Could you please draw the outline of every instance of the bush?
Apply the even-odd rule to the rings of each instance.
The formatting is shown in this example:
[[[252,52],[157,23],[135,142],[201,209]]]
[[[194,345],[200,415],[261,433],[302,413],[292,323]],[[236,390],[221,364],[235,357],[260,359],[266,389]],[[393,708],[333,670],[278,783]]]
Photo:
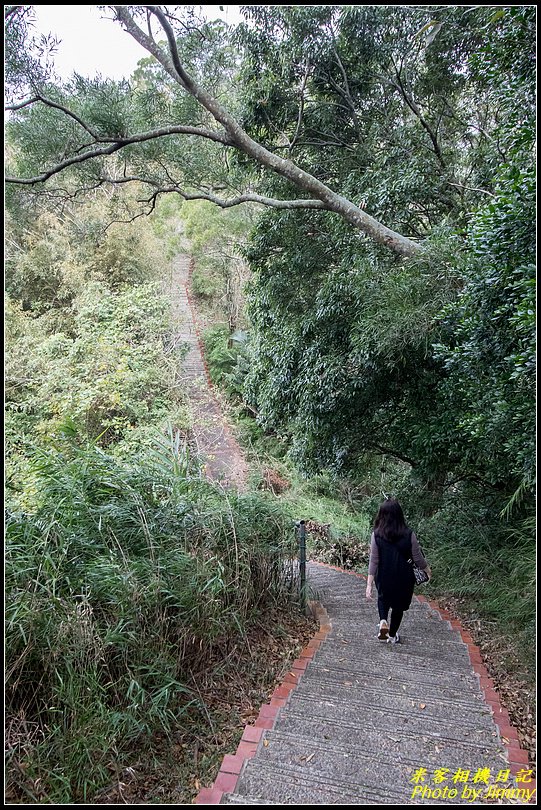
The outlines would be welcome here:
[[[156,427],[174,408],[177,395],[171,388],[175,370],[185,351],[181,346],[164,353],[169,327],[169,303],[156,284],[145,284],[113,294],[104,283],[92,282],[87,285],[77,298],[72,314],[72,332],[49,334],[43,317],[35,318],[24,312],[15,302],[7,301],[6,370],[6,429],[10,486],[28,488],[29,478],[17,458],[38,435],[43,446],[49,445],[65,426],[66,414],[89,439],[98,439],[102,446],[110,448],[129,441],[133,433]]]
[[[52,449],[35,453],[36,503],[32,513],[8,513],[6,577],[6,712],[8,724],[8,782],[11,789],[51,803],[86,802],[110,777],[107,767],[136,737],[159,730],[169,735],[185,714],[204,713],[193,684],[215,654],[241,641],[246,630],[268,606],[290,598],[294,576],[284,561],[291,557],[292,525],[279,505],[261,494],[227,495],[199,477],[189,458],[172,443],[163,442],[129,467],[95,446],[80,446],[73,436]]]
[[[203,338],[205,350],[205,356],[207,361],[212,382],[222,387],[231,398],[242,399],[243,395],[243,384],[248,371],[250,360],[249,334],[240,330],[231,335],[226,325],[217,325],[205,331]]]

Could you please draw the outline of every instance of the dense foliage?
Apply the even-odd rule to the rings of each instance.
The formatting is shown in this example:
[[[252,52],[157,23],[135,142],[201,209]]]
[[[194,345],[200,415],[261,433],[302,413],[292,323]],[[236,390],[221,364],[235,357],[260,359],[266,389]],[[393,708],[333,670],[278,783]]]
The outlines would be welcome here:
[[[135,226],[114,226],[104,232],[107,210],[102,200],[101,210],[96,204],[76,207],[63,214],[37,210],[36,221],[12,221],[8,233],[10,249],[6,277],[6,391],[7,483],[10,496],[25,502],[33,497],[26,468],[28,455],[35,446],[47,447],[69,419],[85,437],[128,457],[136,452],[149,436],[180,407],[174,392],[175,370],[183,355],[182,346],[166,353],[170,332],[169,316],[170,302],[163,285],[169,251],[152,227],[140,228],[138,240]]]
[[[63,803],[87,801],[111,781],[111,768],[120,768],[137,740],[148,741],[154,732],[169,734],[186,720],[206,724],[206,708],[199,698],[197,678],[243,640],[248,630],[270,606],[290,600],[288,569],[283,562],[293,535],[285,512],[260,495],[228,496],[206,483],[186,447],[187,419],[179,375],[184,351],[172,336],[169,263],[178,246],[171,209],[163,204],[152,221],[109,225],[116,202],[101,194],[93,203],[46,207],[27,200],[22,212],[13,204],[9,218],[6,317],[6,654],[7,788],[10,799]]]
[[[394,228],[426,238],[421,256],[399,262],[328,215],[266,212],[247,251],[255,277],[251,299],[255,355],[246,390],[267,426],[289,428],[296,458],[310,470],[330,466],[343,471],[356,470],[367,453],[389,454],[406,461],[422,481],[479,480],[502,490],[504,501],[518,486],[531,484],[533,473],[533,209],[533,9],[519,8],[502,11],[439,8],[428,26],[425,12],[406,8],[344,7],[299,8],[253,7],[249,13],[260,25],[245,31],[246,124],[264,140],[272,140],[276,131],[294,132],[298,81],[304,76],[308,90],[305,113],[292,150],[309,167],[327,175],[352,198],[363,199],[376,216],[384,211]],[[521,58],[513,67],[508,56],[511,48],[520,48]],[[264,73],[273,79],[260,93],[258,77]],[[505,64],[506,82],[499,81]]]
[[[399,496],[440,573],[434,588],[474,598],[476,606],[525,640],[532,631],[534,607],[535,317],[534,45],[535,11],[527,7],[492,9],[452,7],[427,9],[355,7],[251,7],[247,12],[256,25],[238,34],[246,52],[242,73],[246,84],[244,122],[252,134],[278,149],[278,132],[287,134],[290,156],[400,231],[423,240],[423,252],[412,259],[398,260],[326,213],[265,212],[246,250],[253,276],[249,302],[252,356],[245,382],[245,395],[265,428],[284,436],[290,455],[307,473],[330,469],[375,494],[364,505],[373,515],[384,492]],[[286,193],[281,180],[264,181],[266,194]]]
[[[76,435],[59,441],[57,448],[36,452],[32,459],[35,487],[34,501],[27,513],[10,512],[7,521],[6,601],[6,646],[9,795],[22,791],[36,800],[58,803],[84,801],[109,782],[111,762],[120,765],[135,740],[158,730],[170,734],[187,714],[205,719],[205,707],[198,696],[197,677],[220,649],[222,655],[241,640],[247,628],[266,607],[287,595],[282,561],[291,540],[291,527],[280,508],[255,495],[226,498],[199,477],[175,442],[158,444],[127,464],[96,447],[78,444]]]

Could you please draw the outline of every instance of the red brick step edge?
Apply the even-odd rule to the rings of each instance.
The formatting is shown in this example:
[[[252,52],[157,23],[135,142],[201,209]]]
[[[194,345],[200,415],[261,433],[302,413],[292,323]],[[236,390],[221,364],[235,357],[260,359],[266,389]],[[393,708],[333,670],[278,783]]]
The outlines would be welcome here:
[[[280,685],[276,687],[271,696],[270,702],[261,706],[258,717],[254,725],[247,725],[235,754],[224,756],[218,775],[211,787],[202,789],[194,800],[194,804],[219,804],[224,793],[234,792],[244,762],[254,756],[264,731],[272,729],[280,708],[285,705],[290,694],[296,687],[313,656],[331,629],[327,612],[322,605],[311,601],[310,606],[315,619],[319,622],[319,630],[294,661],[291,668]]]

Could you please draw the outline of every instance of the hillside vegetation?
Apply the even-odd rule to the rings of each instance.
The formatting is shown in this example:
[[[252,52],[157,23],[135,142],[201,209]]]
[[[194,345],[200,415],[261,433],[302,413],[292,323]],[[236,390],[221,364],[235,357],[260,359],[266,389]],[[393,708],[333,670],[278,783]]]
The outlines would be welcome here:
[[[435,573],[426,593],[447,603],[467,622],[505,692],[517,694],[513,718],[530,741],[535,625],[535,7],[247,6],[240,26],[199,20],[193,8],[110,6],[114,21],[141,46],[141,63],[128,82],[78,75],[63,83],[49,67],[55,50],[33,30],[31,6],[5,7],[6,127],[6,703],[9,798],[15,802],[78,803],[100,796],[137,750],[189,728],[186,758],[198,758],[199,735],[225,746],[199,684],[228,681],[232,661],[247,676],[265,670],[273,615],[284,639],[284,660],[310,625],[299,618],[292,566],[295,519],[308,520],[310,552],[320,559],[364,572],[370,529],[379,504],[388,494],[399,498]],[[191,282],[212,380],[223,395],[251,467],[251,485],[243,495],[206,482],[194,449],[181,369],[187,347],[177,344],[172,314],[171,261],[182,247],[188,239],[194,266]],[[192,799],[200,776],[190,770],[185,798]]]

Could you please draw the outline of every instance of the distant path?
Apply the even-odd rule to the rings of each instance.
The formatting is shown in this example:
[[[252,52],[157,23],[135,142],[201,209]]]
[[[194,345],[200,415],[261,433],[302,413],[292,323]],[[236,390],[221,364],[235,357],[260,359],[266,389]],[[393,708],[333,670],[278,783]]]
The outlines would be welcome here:
[[[190,346],[179,377],[186,385],[185,390],[193,419],[192,432],[200,459],[203,463],[207,478],[222,483],[224,487],[242,490],[246,488],[248,468],[242,452],[228,425],[222,409],[212,389],[204,363],[195,320],[195,314],[189,300],[189,281],[190,255],[180,254],[173,259],[172,280],[173,319],[176,326],[175,343],[185,342]]]

